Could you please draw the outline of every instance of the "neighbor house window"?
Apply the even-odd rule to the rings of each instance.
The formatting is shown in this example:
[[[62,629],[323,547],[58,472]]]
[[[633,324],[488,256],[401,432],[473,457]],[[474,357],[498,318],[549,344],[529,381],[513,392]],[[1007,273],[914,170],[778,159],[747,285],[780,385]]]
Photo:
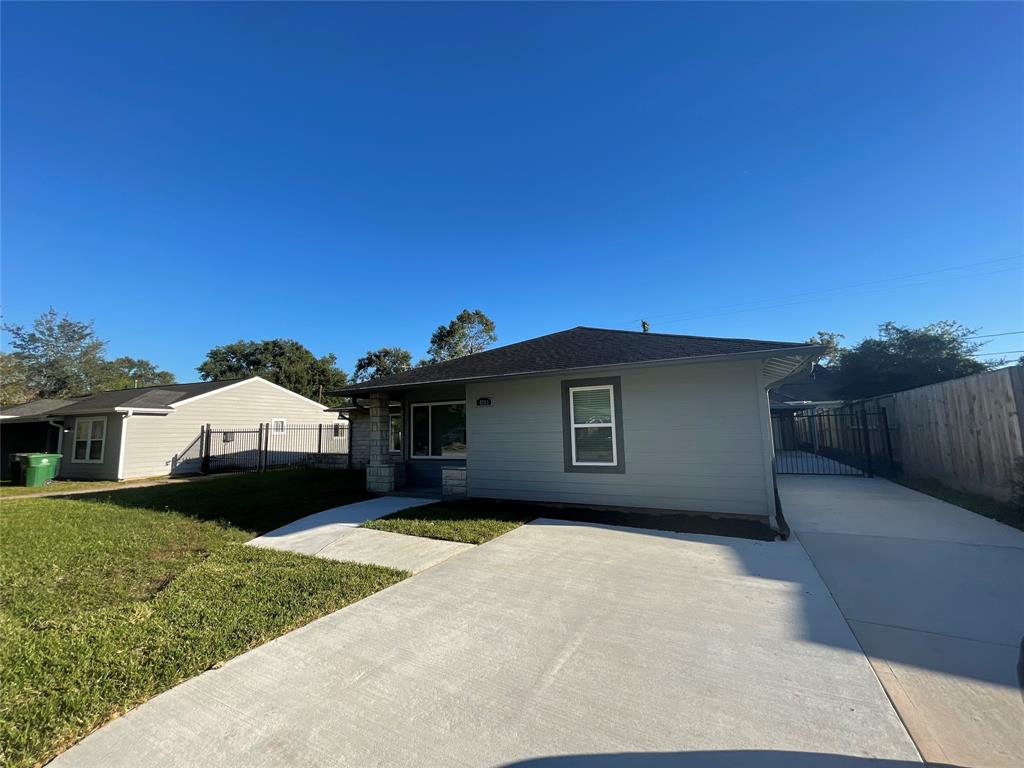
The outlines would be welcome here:
[[[401,414],[392,414],[390,417],[390,426],[389,443],[390,451],[400,453],[402,449],[403,418]]]
[[[451,402],[427,403],[412,404],[411,409],[412,432],[411,437],[411,456],[415,458],[465,458],[467,449],[466,440],[466,410],[464,400]]]
[[[93,417],[76,419],[73,457],[72,462],[99,463],[103,462],[106,425],[106,417]]]
[[[623,441],[621,412],[620,377],[608,377],[599,379],[563,381],[563,433],[566,471],[597,472],[624,472]]]
[[[344,438],[346,425],[339,423],[333,425],[332,439],[339,440]]]
[[[282,418],[275,418],[277,419],[272,419],[271,428],[272,433],[276,435],[284,435],[286,432],[286,419]]]

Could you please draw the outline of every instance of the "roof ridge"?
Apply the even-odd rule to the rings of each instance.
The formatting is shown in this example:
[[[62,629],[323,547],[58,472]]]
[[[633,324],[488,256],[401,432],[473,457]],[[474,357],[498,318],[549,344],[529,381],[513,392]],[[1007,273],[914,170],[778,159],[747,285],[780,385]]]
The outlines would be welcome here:
[[[762,342],[774,344],[791,344],[795,346],[816,346],[807,342],[796,342],[738,337],[725,337],[684,334],[645,331],[637,331],[625,329],[605,328],[579,325],[570,330],[586,330],[619,333],[641,336],[663,336],[673,338],[680,338],[703,339],[721,341],[737,341]]]
[[[127,387],[119,389],[102,390],[83,395],[73,396],[79,398],[83,398],[108,393],[136,391],[159,389],[164,389],[202,384],[218,384],[228,382],[236,382],[258,377],[256,375],[231,379],[226,379],[204,380],[185,382],[177,382],[166,384],[149,385],[142,387]]]

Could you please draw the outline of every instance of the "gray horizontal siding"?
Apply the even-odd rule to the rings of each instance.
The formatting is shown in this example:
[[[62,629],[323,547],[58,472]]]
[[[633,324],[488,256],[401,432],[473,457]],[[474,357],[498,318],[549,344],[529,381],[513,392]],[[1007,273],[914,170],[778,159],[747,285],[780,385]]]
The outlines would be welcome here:
[[[562,420],[560,393],[563,375],[467,385],[468,483],[470,496],[762,516],[769,516],[775,500],[769,498],[759,398],[766,396],[758,389],[756,361],[736,362],[607,371],[622,378],[622,412],[626,472],[622,474],[564,472]],[[478,397],[491,397],[491,407],[475,406]]]
[[[117,480],[118,468],[122,430],[122,418],[120,414],[112,413],[98,413],[65,417],[64,422],[65,431],[62,438],[61,448],[62,458],[59,469],[59,477],[67,479],[94,480]],[[80,462],[73,461],[76,424],[78,418],[84,418],[105,417],[107,422],[103,458],[102,463]]]

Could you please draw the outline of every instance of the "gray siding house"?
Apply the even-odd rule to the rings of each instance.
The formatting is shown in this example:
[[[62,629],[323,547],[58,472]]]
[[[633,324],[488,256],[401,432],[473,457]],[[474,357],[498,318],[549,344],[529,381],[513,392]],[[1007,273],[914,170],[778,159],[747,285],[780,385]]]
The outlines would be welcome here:
[[[69,401],[49,401],[57,407],[33,408],[33,420],[50,428],[46,444],[18,450],[55,450],[63,455],[58,476],[67,479],[94,479],[117,480],[196,472],[199,468],[197,460],[183,460],[184,453],[194,444],[203,425],[210,424],[218,428],[251,428],[260,423],[269,423],[284,429],[291,424],[337,424],[337,417],[320,404],[259,377],[245,379],[169,385],[103,392]],[[0,416],[0,426],[7,420]],[[5,444],[4,453],[10,452]]]
[[[774,383],[808,368],[823,348],[800,343],[643,333],[581,327],[350,386],[333,393],[354,398],[346,413],[352,424],[352,463],[367,466],[367,488],[383,493],[403,486],[443,490],[445,495],[662,511],[681,511],[753,518],[776,524],[773,451],[767,390]]]

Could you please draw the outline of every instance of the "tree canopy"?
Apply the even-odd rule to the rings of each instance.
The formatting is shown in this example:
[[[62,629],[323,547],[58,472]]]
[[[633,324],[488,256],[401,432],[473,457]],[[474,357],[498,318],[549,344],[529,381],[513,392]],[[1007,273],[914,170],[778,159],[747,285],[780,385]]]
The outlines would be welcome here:
[[[987,363],[977,360],[974,356],[983,345],[970,339],[976,331],[953,321],[943,321],[912,330],[889,321],[879,326],[878,338],[868,338],[853,347],[840,352],[832,369],[836,371],[838,394],[845,399],[857,399],[904,390],[948,380],[984,371],[1003,362]]]
[[[104,355],[107,342],[96,335],[93,322],[73,320],[66,314],[62,316],[52,307],[29,326],[5,325],[4,330],[10,334],[11,353],[3,356],[3,369],[2,405],[9,405],[39,397],[65,397],[105,390],[175,382],[173,374],[160,370],[149,360],[123,357],[110,361]]]
[[[411,355],[409,351],[399,347],[383,347],[377,350],[370,350],[362,357],[357,360],[353,375],[355,382],[361,382],[408,370],[412,367]]]
[[[326,404],[336,404],[336,398],[328,398],[322,393],[344,386],[347,382],[347,374],[337,366],[335,354],[328,354],[318,358],[307,348],[297,341],[290,339],[274,339],[262,341],[242,340],[211,349],[197,369],[203,381],[239,378],[257,375],[301,395]]]
[[[472,310],[464,309],[447,325],[438,326],[430,340],[427,363],[435,363],[457,358],[483,351],[497,340],[494,322],[479,309]]]
[[[818,331],[815,335],[808,339],[806,343],[811,344],[825,346],[826,350],[821,356],[817,362],[826,367],[835,364],[843,350],[840,341],[845,338],[845,334],[827,331]]]

